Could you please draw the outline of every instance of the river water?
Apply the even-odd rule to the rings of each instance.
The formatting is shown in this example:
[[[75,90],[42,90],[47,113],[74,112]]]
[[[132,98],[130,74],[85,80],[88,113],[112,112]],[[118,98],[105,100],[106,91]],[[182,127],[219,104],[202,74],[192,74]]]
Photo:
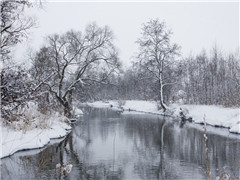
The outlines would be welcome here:
[[[136,179],[207,179],[205,171],[209,163],[212,175],[213,179],[224,171],[230,174],[237,179],[240,177],[240,142],[239,135],[229,135],[226,129],[213,128],[208,127],[209,132],[208,136],[209,146],[209,162],[206,162],[206,155],[205,151],[202,126],[190,124],[180,125],[179,122],[164,117],[144,114],[123,114],[119,112],[107,109],[84,108],[85,115],[75,124],[71,133],[65,138],[60,140],[54,141],[44,149],[19,152],[8,158],[4,158],[1,163],[1,173],[2,179],[64,179],[127,179],[131,180]],[[69,174],[60,172],[56,170],[56,164],[63,164],[70,163],[74,166]]]

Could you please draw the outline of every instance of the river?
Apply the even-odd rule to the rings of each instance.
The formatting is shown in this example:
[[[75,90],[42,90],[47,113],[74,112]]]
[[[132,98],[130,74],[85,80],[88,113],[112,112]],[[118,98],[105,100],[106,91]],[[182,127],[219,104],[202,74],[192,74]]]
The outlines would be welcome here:
[[[177,121],[159,116],[143,114],[123,114],[119,112],[108,109],[85,108],[83,118],[74,124],[72,132],[68,136],[63,139],[53,141],[43,149],[26,151],[19,152],[10,157],[2,159],[1,166],[1,179],[11,179],[15,180],[20,179],[97,179],[158,179],[207,179],[205,171],[208,163],[210,166],[211,174],[214,178],[224,170],[236,178],[240,176],[240,142],[239,135],[228,135],[226,129],[208,127],[210,133],[208,134],[209,150],[209,163],[206,162],[206,157],[202,126],[190,124],[181,125]],[[73,165],[72,170],[69,174],[58,172],[55,165],[59,163],[63,164],[70,163]],[[220,133],[211,133],[216,131]]]

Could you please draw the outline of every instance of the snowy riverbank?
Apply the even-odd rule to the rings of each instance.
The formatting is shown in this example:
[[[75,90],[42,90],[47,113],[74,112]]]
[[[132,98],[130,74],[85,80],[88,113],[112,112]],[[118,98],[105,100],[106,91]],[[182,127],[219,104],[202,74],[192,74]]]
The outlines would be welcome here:
[[[42,113],[38,111],[38,107],[36,103],[30,102],[29,101],[28,106],[18,110],[18,113],[23,115],[23,117],[21,116],[18,121],[7,122],[0,118],[0,142],[1,146],[0,151],[0,159],[11,155],[18,151],[23,150],[41,148],[48,144],[51,139],[61,138],[65,136],[69,133],[71,129],[70,120],[57,112],[50,112],[46,114],[42,114]],[[77,118],[84,113],[78,108],[74,108],[74,114]]]
[[[48,144],[50,141],[50,139],[59,138],[66,136],[70,131],[71,130],[71,126],[65,122],[66,118],[65,117],[58,114],[55,114],[48,118],[49,127],[43,128],[39,127],[35,127],[30,129],[25,130],[23,129],[15,129],[6,125],[4,125],[1,121],[0,126],[1,130],[0,141],[1,146],[0,153],[0,158],[6,157],[11,155],[18,151],[23,150],[30,149],[41,148]]]
[[[185,113],[192,118],[195,123],[203,123],[204,119],[204,115],[205,115],[206,123],[209,125],[228,128],[230,133],[240,133],[240,109],[238,108],[225,108],[221,106],[197,105],[187,105],[173,104],[169,106],[169,107],[173,113],[174,116],[179,116],[180,108],[182,108]],[[156,101],[141,101],[135,100],[119,101],[115,100],[117,101],[111,101],[105,102],[99,101],[91,103],[86,103],[90,106],[97,107],[110,107],[119,108],[120,106],[126,111],[130,110],[155,114],[163,114],[163,112],[158,110]]]
[[[229,132],[236,133],[240,133],[240,109],[238,108],[226,108],[221,106],[207,105],[181,105],[182,108],[187,110],[189,114],[193,119],[195,123],[203,123],[204,121],[203,119],[205,114],[206,123],[213,126],[229,128]]]

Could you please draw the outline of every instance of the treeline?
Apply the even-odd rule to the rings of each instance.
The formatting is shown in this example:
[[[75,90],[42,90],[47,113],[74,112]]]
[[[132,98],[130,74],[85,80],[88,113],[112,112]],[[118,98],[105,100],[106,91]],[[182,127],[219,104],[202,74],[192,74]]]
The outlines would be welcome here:
[[[184,70],[183,75],[181,79],[182,84],[179,86],[186,94],[186,103],[195,104],[215,104],[227,106],[240,106],[240,61],[238,56],[233,54],[223,56],[215,47],[209,56],[204,51],[196,56],[194,57],[190,57],[184,60]]]
[[[130,68],[117,76],[111,76],[109,79],[112,85],[95,86],[95,87],[86,91],[89,93],[88,99],[92,100],[113,99],[130,99],[153,100],[157,100],[165,112],[167,104],[178,102],[178,103],[215,105],[234,106],[240,106],[240,63],[239,54],[223,54],[216,46],[208,53],[204,50],[197,55],[184,58],[180,56],[179,46],[171,42],[172,32],[166,28],[166,22],[160,22],[157,18],[142,25],[142,36],[138,39],[139,51],[135,61]]]
[[[171,77],[174,82],[171,86],[164,86],[164,102],[168,104],[171,103],[182,101],[182,103],[191,104],[222,105],[227,107],[232,106],[240,106],[240,62],[238,54],[232,54],[224,55],[221,51],[216,48],[213,48],[208,55],[205,50],[194,56],[192,55],[186,58],[176,60],[173,68],[177,76]],[[153,79],[142,76],[142,72],[140,71],[138,63],[133,63],[131,67],[123,73],[118,76],[112,76],[111,83],[116,85],[104,85],[100,87],[95,87],[96,92],[92,92],[89,89],[88,92],[91,92],[88,96],[88,100],[121,99],[132,100],[130,99],[149,100],[159,100],[158,89],[158,83]]]
[[[111,74],[108,78],[107,83],[101,84],[94,83],[89,86],[82,86],[81,91],[77,93],[76,99],[80,99],[80,101],[88,101],[116,99],[127,99],[154,100],[158,101],[162,109],[166,111],[166,105],[177,102],[178,103],[215,105],[234,106],[240,106],[240,67],[239,54],[223,54],[216,46],[208,53],[204,50],[197,55],[184,58],[180,57],[180,46],[171,42],[171,37],[172,33],[167,28],[165,22],[160,22],[157,18],[142,25],[142,35],[137,42],[139,46],[139,53],[131,67],[127,70],[121,71],[117,74]]]

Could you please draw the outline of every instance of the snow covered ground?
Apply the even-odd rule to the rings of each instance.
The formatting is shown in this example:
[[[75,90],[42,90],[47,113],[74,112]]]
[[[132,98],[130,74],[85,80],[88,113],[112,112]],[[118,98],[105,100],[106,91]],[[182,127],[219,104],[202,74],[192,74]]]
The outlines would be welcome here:
[[[2,123],[0,124],[1,128],[0,142],[1,146],[0,153],[0,158],[2,158],[13,154],[18,151],[23,150],[29,149],[40,148],[46,145],[50,142],[50,139],[63,137],[66,136],[71,128],[71,126],[62,121],[60,117],[55,117],[59,119],[56,119],[52,117],[48,120],[52,121],[52,124],[50,128],[43,129],[39,128],[35,128],[27,131],[13,129],[5,126],[4,127]]]
[[[1,146],[0,151],[0,158],[6,157],[11,155],[18,151],[22,150],[39,148],[43,147],[49,143],[51,139],[63,137],[67,135],[70,132],[71,128],[69,121],[66,117],[58,113],[53,113],[48,115],[44,115],[37,111],[37,107],[36,104],[29,104],[30,108],[24,109],[25,118],[29,119],[28,124],[23,120],[18,121],[10,124],[3,124],[3,119],[0,120],[0,142]]]
[[[216,126],[229,128],[229,131],[235,133],[240,133],[240,109],[238,108],[227,108],[219,106],[209,105],[181,105],[182,109],[187,109],[188,113],[189,111],[189,116],[191,116],[196,123],[203,123],[204,121],[204,116],[205,114],[206,123],[210,125]],[[174,105],[177,107],[180,105]]]
[[[240,133],[240,109],[238,108],[225,108],[220,106],[198,105],[188,105],[172,104],[169,108],[174,112],[173,115],[175,116],[179,116],[180,109],[181,107],[184,112],[186,112],[188,116],[192,117],[193,121],[196,123],[203,123],[204,121],[204,115],[205,117],[206,123],[209,125],[229,128],[229,131],[233,133]],[[128,113],[129,109],[134,111],[151,113],[156,114],[163,114],[163,112],[157,109],[158,105],[155,101],[143,101],[133,100],[121,101],[115,100],[117,101],[109,101],[105,102],[99,101],[87,104],[94,107],[112,107],[119,108],[121,105],[124,110],[123,114],[124,113]]]
[[[142,112],[161,114],[163,114],[163,112],[159,111],[157,108],[157,103],[154,101],[149,101],[131,100],[126,100],[128,101],[120,100],[111,100],[113,101],[108,101],[102,102],[104,101],[98,101],[91,103],[87,103],[87,105],[98,108],[114,108],[120,110],[124,110],[123,114],[124,113],[128,113],[129,111]]]

